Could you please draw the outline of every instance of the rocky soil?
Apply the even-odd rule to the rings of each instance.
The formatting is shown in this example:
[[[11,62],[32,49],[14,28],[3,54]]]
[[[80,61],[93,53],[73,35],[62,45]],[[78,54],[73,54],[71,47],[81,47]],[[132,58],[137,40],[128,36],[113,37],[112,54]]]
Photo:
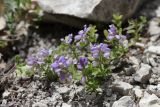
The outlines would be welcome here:
[[[160,107],[160,25],[159,27],[160,21],[160,8],[152,8],[159,3],[159,7],[160,5],[159,0],[154,0],[152,6],[148,6],[144,7],[140,13],[146,15],[150,17],[149,25],[146,31],[148,35],[143,35],[140,39],[141,41],[136,43],[135,47],[132,47],[125,57],[121,59],[113,71],[111,75],[106,78],[102,87],[98,89],[98,92],[87,93],[82,85],[74,84],[61,84],[57,82],[47,83],[49,82],[42,80],[37,74],[32,78],[14,78],[14,70],[15,66],[12,61],[8,61],[8,63],[1,63],[0,66],[2,68],[0,74],[0,107]],[[30,44],[31,48],[30,47],[27,54],[31,54],[32,52],[37,50],[43,47],[47,48],[55,45],[56,39],[40,38],[37,34],[31,33],[33,38]],[[26,56],[25,49],[27,47],[21,47],[21,53],[20,51],[21,56]]]

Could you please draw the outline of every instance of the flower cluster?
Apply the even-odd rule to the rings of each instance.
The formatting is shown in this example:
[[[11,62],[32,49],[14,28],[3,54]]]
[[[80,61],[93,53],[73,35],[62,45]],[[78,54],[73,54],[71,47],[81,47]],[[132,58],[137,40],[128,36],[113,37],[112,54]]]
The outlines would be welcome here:
[[[87,34],[90,29],[90,27],[88,27],[85,25],[84,24],[84,29],[79,31],[78,33],[79,34],[75,36],[74,39],[77,43],[77,44],[75,45],[80,46],[81,43],[87,43]]]
[[[123,45],[123,43],[126,39],[126,36],[116,33],[118,32],[116,27],[114,26],[116,25],[111,24],[113,25],[109,25],[110,28],[108,30],[108,40],[111,40],[115,39],[119,41],[119,43]]]
[[[109,58],[110,54],[110,49],[107,44],[101,43],[97,45],[96,44],[91,46],[91,51],[93,58],[98,58],[102,55],[99,54],[103,54],[103,57],[108,58]]]
[[[72,59],[64,57],[65,56],[59,56],[61,57],[57,57],[53,63],[52,62],[51,67],[60,78],[63,82],[68,76],[71,80],[71,76],[72,78],[71,74],[68,72],[66,72],[68,68],[72,63],[73,65],[73,63]]]
[[[46,57],[50,55],[52,52],[51,50],[41,49],[43,50],[39,50],[41,51],[39,52],[35,55],[29,56],[27,59],[27,65],[32,66],[40,65],[45,63],[45,61],[44,61]]]

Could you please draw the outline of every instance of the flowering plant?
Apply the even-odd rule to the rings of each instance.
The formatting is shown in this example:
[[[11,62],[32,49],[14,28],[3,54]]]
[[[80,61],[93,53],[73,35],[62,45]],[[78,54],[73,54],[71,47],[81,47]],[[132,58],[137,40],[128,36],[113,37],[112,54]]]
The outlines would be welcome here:
[[[129,46],[129,41],[127,38],[127,36],[122,34],[124,31],[121,26],[121,24],[120,19],[116,20],[116,15],[113,21],[115,23],[110,25],[108,30],[104,30],[105,39],[103,43],[99,43],[98,40],[98,36],[97,30],[95,26],[89,26],[85,25],[83,29],[79,31],[77,35],[70,34],[64,38],[61,39],[61,44],[57,47],[53,49],[47,50],[44,49],[39,52],[35,55],[28,57],[27,62],[28,70],[32,72],[38,72],[40,76],[41,75],[46,78],[52,79],[56,79],[63,83],[68,83],[77,82],[86,85],[87,89],[90,91],[92,91],[98,88],[103,79],[104,79],[110,74],[111,70],[111,66],[113,61],[118,59],[122,57],[128,50]]]

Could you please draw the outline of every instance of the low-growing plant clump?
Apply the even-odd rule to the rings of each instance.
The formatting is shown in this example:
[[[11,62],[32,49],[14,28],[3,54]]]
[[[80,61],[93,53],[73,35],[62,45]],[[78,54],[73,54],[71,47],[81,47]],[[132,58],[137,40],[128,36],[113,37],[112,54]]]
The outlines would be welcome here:
[[[43,49],[37,53],[34,54],[28,57],[26,63],[17,63],[17,76],[33,76],[36,74],[40,75],[43,78],[51,80],[58,80],[62,83],[80,83],[86,86],[86,89],[90,91],[95,91],[100,85],[105,78],[112,72],[111,67],[114,61],[120,59],[128,51],[129,47],[133,45],[139,38],[143,27],[147,20],[143,17],[139,17],[141,19],[129,21],[129,26],[125,28],[122,28],[122,21],[121,23],[122,15],[114,15],[113,20],[113,24],[109,25],[109,29],[104,31],[105,38],[102,44],[98,40],[99,35],[95,26],[89,25],[91,26],[84,25],[83,30],[80,30],[77,35],[70,34],[61,40],[61,44],[58,47],[49,49]]]

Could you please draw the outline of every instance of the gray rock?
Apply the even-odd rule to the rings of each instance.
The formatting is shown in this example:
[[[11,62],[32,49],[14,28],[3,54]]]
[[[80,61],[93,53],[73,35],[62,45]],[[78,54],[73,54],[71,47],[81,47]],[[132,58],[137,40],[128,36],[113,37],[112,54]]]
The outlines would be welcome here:
[[[151,95],[146,92],[144,93],[144,97],[140,99],[142,100],[139,101],[139,107],[160,107],[160,100],[157,96],[153,94]]]
[[[154,35],[150,37],[150,41],[153,42],[157,41],[160,36],[159,33],[158,35]]]
[[[120,81],[115,81],[114,83],[113,81],[113,86],[112,87],[113,91],[119,92],[121,95],[128,95],[130,91],[133,87],[133,86],[128,83]]]
[[[156,11],[157,18],[158,17],[160,17],[160,5]]]
[[[145,83],[149,81],[151,74],[151,66],[147,65],[149,64],[143,64],[142,62],[141,67],[134,75],[133,73],[134,79],[134,80],[138,82]]]
[[[57,90],[60,94],[68,93],[71,89],[66,86],[62,87],[58,87]]]
[[[7,100],[3,99],[5,100],[2,100],[2,105],[6,105],[7,104]]]
[[[136,88],[133,88],[134,93],[137,98],[141,98],[143,96],[143,92],[140,88],[134,87]]]
[[[138,47],[145,49],[143,48],[145,48],[145,44],[137,42],[136,41],[135,46]]]
[[[133,64],[133,67],[137,69],[138,68],[141,61],[137,58],[135,56],[131,56],[130,58],[129,56],[129,62]]]
[[[81,26],[87,23],[86,22],[86,21],[81,19],[86,19],[92,21],[106,22],[110,22],[112,18],[113,13],[119,13],[123,15],[125,19],[131,16],[135,11],[145,0],[104,0],[37,0],[37,1],[40,6],[45,12],[50,13],[43,15],[48,19],[54,21],[63,23],[74,26]]]
[[[62,103],[62,106],[60,107],[70,107],[72,106],[66,103]]]
[[[11,93],[9,91],[5,91],[2,96],[3,96],[4,99],[9,97]]]
[[[149,81],[150,84],[155,84],[155,79],[154,78],[150,78]]]
[[[131,76],[134,72],[135,74],[135,70],[136,71],[134,67],[130,66],[128,67],[124,67],[125,74],[128,76]]]
[[[157,18],[153,19],[150,21],[149,27],[149,30],[148,30],[151,36],[152,35],[159,35],[160,34],[160,30],[159,23]]]
[[[35,103],[31,106],[34,107],[48,107],[46,104],[39,102]]]
[[[156,85],[150,85],[147,87],[148,91],[149,91],[158,96],[159,98],[160,96],[160,84]]]
[[[0,30],[3,30],[6,26],[6,19],[4,17],[0,16]]]
[[[124,96],[117,101],[113,103],[112,107],[136,107],[135,103],[131,97],[129,96]]]
[[[59,100],[57,99],[62,99],[62,95],[61,97],[60,93],[53,93],[52,97],[52,101]]]
[[[152,72],[155,74],[160,75],[160,66],[158,67],[156,67],[152,68]]]
[[[72,89],[69,94],[70,100],[67,102],[71,102],[72,101],[76,94],[82,92],[82,91],[84,88],[84,86],[78,86],[80,87],[76,87],[73,91]]]
[[[31,98],[34,96],[31,92],[29,95],[28,93],[28,96],[26,97]]]
[[[145,53],[147,53],[147,52],[155,54],[160,55],[160,46],[149,46],[148,49],[145,50]]]
[[[151,66],[155,67],[159,65],[155,62],[154,58],[150,57],[152,58],[149,58],[149,63],[150,61]]]
[[[103,107],[111,107],[111,104],[107,102],[103,102]]]

